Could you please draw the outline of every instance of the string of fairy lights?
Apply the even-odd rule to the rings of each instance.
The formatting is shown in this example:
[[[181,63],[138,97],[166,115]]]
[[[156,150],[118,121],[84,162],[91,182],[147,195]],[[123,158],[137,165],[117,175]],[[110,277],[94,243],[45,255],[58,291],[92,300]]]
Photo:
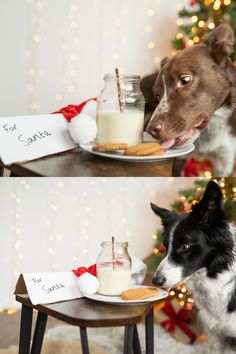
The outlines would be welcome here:
[[[77,102],[81,83],[81,57],[86,51],[83,44],[91,45],[80,36],[85,35],[81,26],[81,17],[83,13],[79,0],[68,0],[64,5],[66,10],[62,21],[63,31],[58,30],[55,36],[55,43],[52,44],[59,55],[55,59],[61,69],[60,75],[57,79],[56,92],[53,92],[50,100],[55,102],[55,106],[72,102]],[[44,49],[48,46],[47,39],[47,29],[51,32],[48,13],[51,9],[48,3],[43,0],[25,0],[26,11],[28,15],[27,26],[27,31],[28,35],[24,55],[27,76],[26,89],[28,100],[28,108],[29,112],[34,114],[44,110],[44,99],[42,95],[43,88],[47,83],[49,76],[49,68],[45,64],[45,60],[41,61],[42,55],[47,57],[48,51]],[[103,46],[107,51],[112,36],[116,37],[115,48],[110,54],[110,62],[114,67],[120,66],[122,72],[126,71],[125,65],[129,41],[129,34],[128,30],[124,30],[123,23],[133,9],[130,9],[126,1],[123,1],[118,5],[120,9],[114,16],[112,23],[113,28],[110,31],[110,26],[109,17],[104,16],[103,12],[108,11],[106,2],[99,0],[94,1],[97,13],[100,18],[99,30]],[[158,55],[158,46],[155,27],[160,0],[149,0],[144,3],[146,8],[145,13],[143,29],[145,45],[147,50],[146,55],[152,58],[153,67],[160,65],[160,58]],[[98,79],[98,90],[100,89],[101,79],[104,73],[100,71]],[[58,48],[58,38],[60,38],[60,47]],[[99,70],[103,69],[102,63]]]
[[[157,66],[159,66],[160,62],[160,58],[157,54],[157,45],[154,34],[155,32],[155,22],[156,18],[155,15],[157,10],[158,12],[158,7],[160,0],[156,0],[154,3],[152,2],[149,3],[149,7],[146,12],[147,18],[147,24],[145,25],[145,29],[144,29],[147,34],[148,38],[147,48],[153,52],[153,63]]]
[[[79,14],[79,10],[78,1],[69,1],[65,25],[67,29],[64,40],[63,44],[61,46],[64,55],[63,62],[64,71],[63,74],[63,78],[61,78],[60,83],[61,92],[57,93],[56,98],[58,102],[62,101],[64,96],[68,97],[69,96],[72,101],[76,98],[77,86],[77,67],[79,64],[80,49],[79,24],[78,18]]]
[[[21,211],[22,198],[22,194],[19,194],[16,190],[15,185],[13,185],[12,191],[10,196],[11,200],[10,218],[11,222],[10,227],[10,232],[13,238],[13,242],[12,244],[13,248],[11,254],[7,255],[6,259],[7,263],[11,264],[12,270],[12,283],[15,284],[20,274],[19,270],[21,267],[21,263],[24,259],[24,255],[22,251],[22,243],[21,239],[22,229],[21,224],[24,217]],[[28,180],[21,179],[19,185],[20,191],[26,191],[30,190],[30,185]],[[7,314],[11,315],[17,312],[17,307],[11,307],[6,310]],[[0,307],[0,314],[5,312],[3,307]],[[8,301],[8,295],[4,299],[5,303]],[[15,301],[12,305],[16,305]]]
[[[207,30],[212,30],[214,29],[216,25],[214,21],[214,18],[215,14],[220,15],[222,6],[226,7],[230,5],[231,4],[231,0],[205,0],[203,4],[207,7],[212,6],[213,10],[216,13],[206,21],[202,19],[201,19],[195,14],[186,19],[186,17],[177,19],[177,25],[181,27],[181,26],[186,25],[186,24],[191,26],[191,38],[189,38],[186,42],[186,47],[190,47],[200,42],[200,37],[197,32],[201,32],[201,33],[209,31]],[[176,35],[176,39],[179,40],[183,40],[185,36],[183,32],[179,31]],[[177,6],[177,11],[180,12],[184,10],[184,6],[181,4]]]
[[[42,30],[45,22],[43,14],[45,5],[43,0],[25,0],[29,17],[27,25],[28,32],[27,48],[25,49],[24,56],[27,65],[26,69],[27,73],[27,77],[26,90],[28,94],[28,107],[30,112],[34,112],[39,110],[41,108],[41,104],[38,98],[37,89],[38,91],[38,84],[42,79],[45,75],[45,71],[38,62],[38,55],[43,38]]]

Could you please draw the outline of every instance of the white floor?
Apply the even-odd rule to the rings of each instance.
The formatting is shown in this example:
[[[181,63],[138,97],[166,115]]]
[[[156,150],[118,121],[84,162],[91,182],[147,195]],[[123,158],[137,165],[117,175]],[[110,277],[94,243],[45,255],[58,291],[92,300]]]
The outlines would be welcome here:
[[[199,343],[192,345],[185,345],[176,341],[173,337],[168,334],[161,326],[155,325],[155,354],[202,354],[220,354],[216,349],[213,342],[210,339],[206,344]],[[88,339],[101,346],[102,346],[112,354],[121,354],[122,350],[124,329],[119,327],[118,328],[98,329],[88,329]],[[79,333],[79,328],[67,325],[60,325],[48,330],[45,335],[45,338],[52,339],[77,340],[80,338]],[[143,348],[144,341],[144,326],[140,325],[138,328],[141,344]]]

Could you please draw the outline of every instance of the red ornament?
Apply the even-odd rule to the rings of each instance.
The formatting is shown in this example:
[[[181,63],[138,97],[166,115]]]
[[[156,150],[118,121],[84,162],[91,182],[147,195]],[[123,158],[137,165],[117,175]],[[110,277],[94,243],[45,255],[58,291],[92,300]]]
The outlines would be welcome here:
[[[187,204],[185,204],[184,209],[185,212],[189,212],[191,209],[189,205]]]
[[[160,253],[161,252],[164,252],[166,249],[164,245],[160,245],[158,249]]]
[[[200,161],[194,158],[192,159],[190,159],[186,164],[184,168],[184,176],[187,177],[198,177],[204,175],[205,172],[209,172],[212,173],[213,171],[210,161]]]
[[[191,0],[190,2],[190,6],[192,6],[192,7],[196,5],[197,5],[197,0]]]

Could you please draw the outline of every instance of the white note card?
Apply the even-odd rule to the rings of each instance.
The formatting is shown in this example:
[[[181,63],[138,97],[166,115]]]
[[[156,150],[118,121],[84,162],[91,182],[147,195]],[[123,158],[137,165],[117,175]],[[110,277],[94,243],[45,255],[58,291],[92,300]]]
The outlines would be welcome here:
[[[72,149],[77,146],[70,137],[67,127],[68,123],[62,114],[50,114],[46,115],[23,116],[13,117],[0,117],[0,157],[5,166],[15,162],[20,162],[34,160],[34,159]]]
[[[72,271],[70,272],[56,272],[34,273],[23,273],[24,280],[27,290],[28,294],[33,305],[44,304],[52,303],[60,301],[64,301],[84,297],[77,286],[76,277]]]

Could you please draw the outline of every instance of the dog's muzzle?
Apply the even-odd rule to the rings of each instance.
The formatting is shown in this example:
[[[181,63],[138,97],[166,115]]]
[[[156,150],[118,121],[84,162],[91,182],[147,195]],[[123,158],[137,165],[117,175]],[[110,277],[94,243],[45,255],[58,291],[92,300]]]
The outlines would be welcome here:
[[[166,279],[165,276],[162,275],[162,274],[158,274],[155,276],[154,277],[152,281],[153,284],[157,286],[162,286],[166,283]]]

